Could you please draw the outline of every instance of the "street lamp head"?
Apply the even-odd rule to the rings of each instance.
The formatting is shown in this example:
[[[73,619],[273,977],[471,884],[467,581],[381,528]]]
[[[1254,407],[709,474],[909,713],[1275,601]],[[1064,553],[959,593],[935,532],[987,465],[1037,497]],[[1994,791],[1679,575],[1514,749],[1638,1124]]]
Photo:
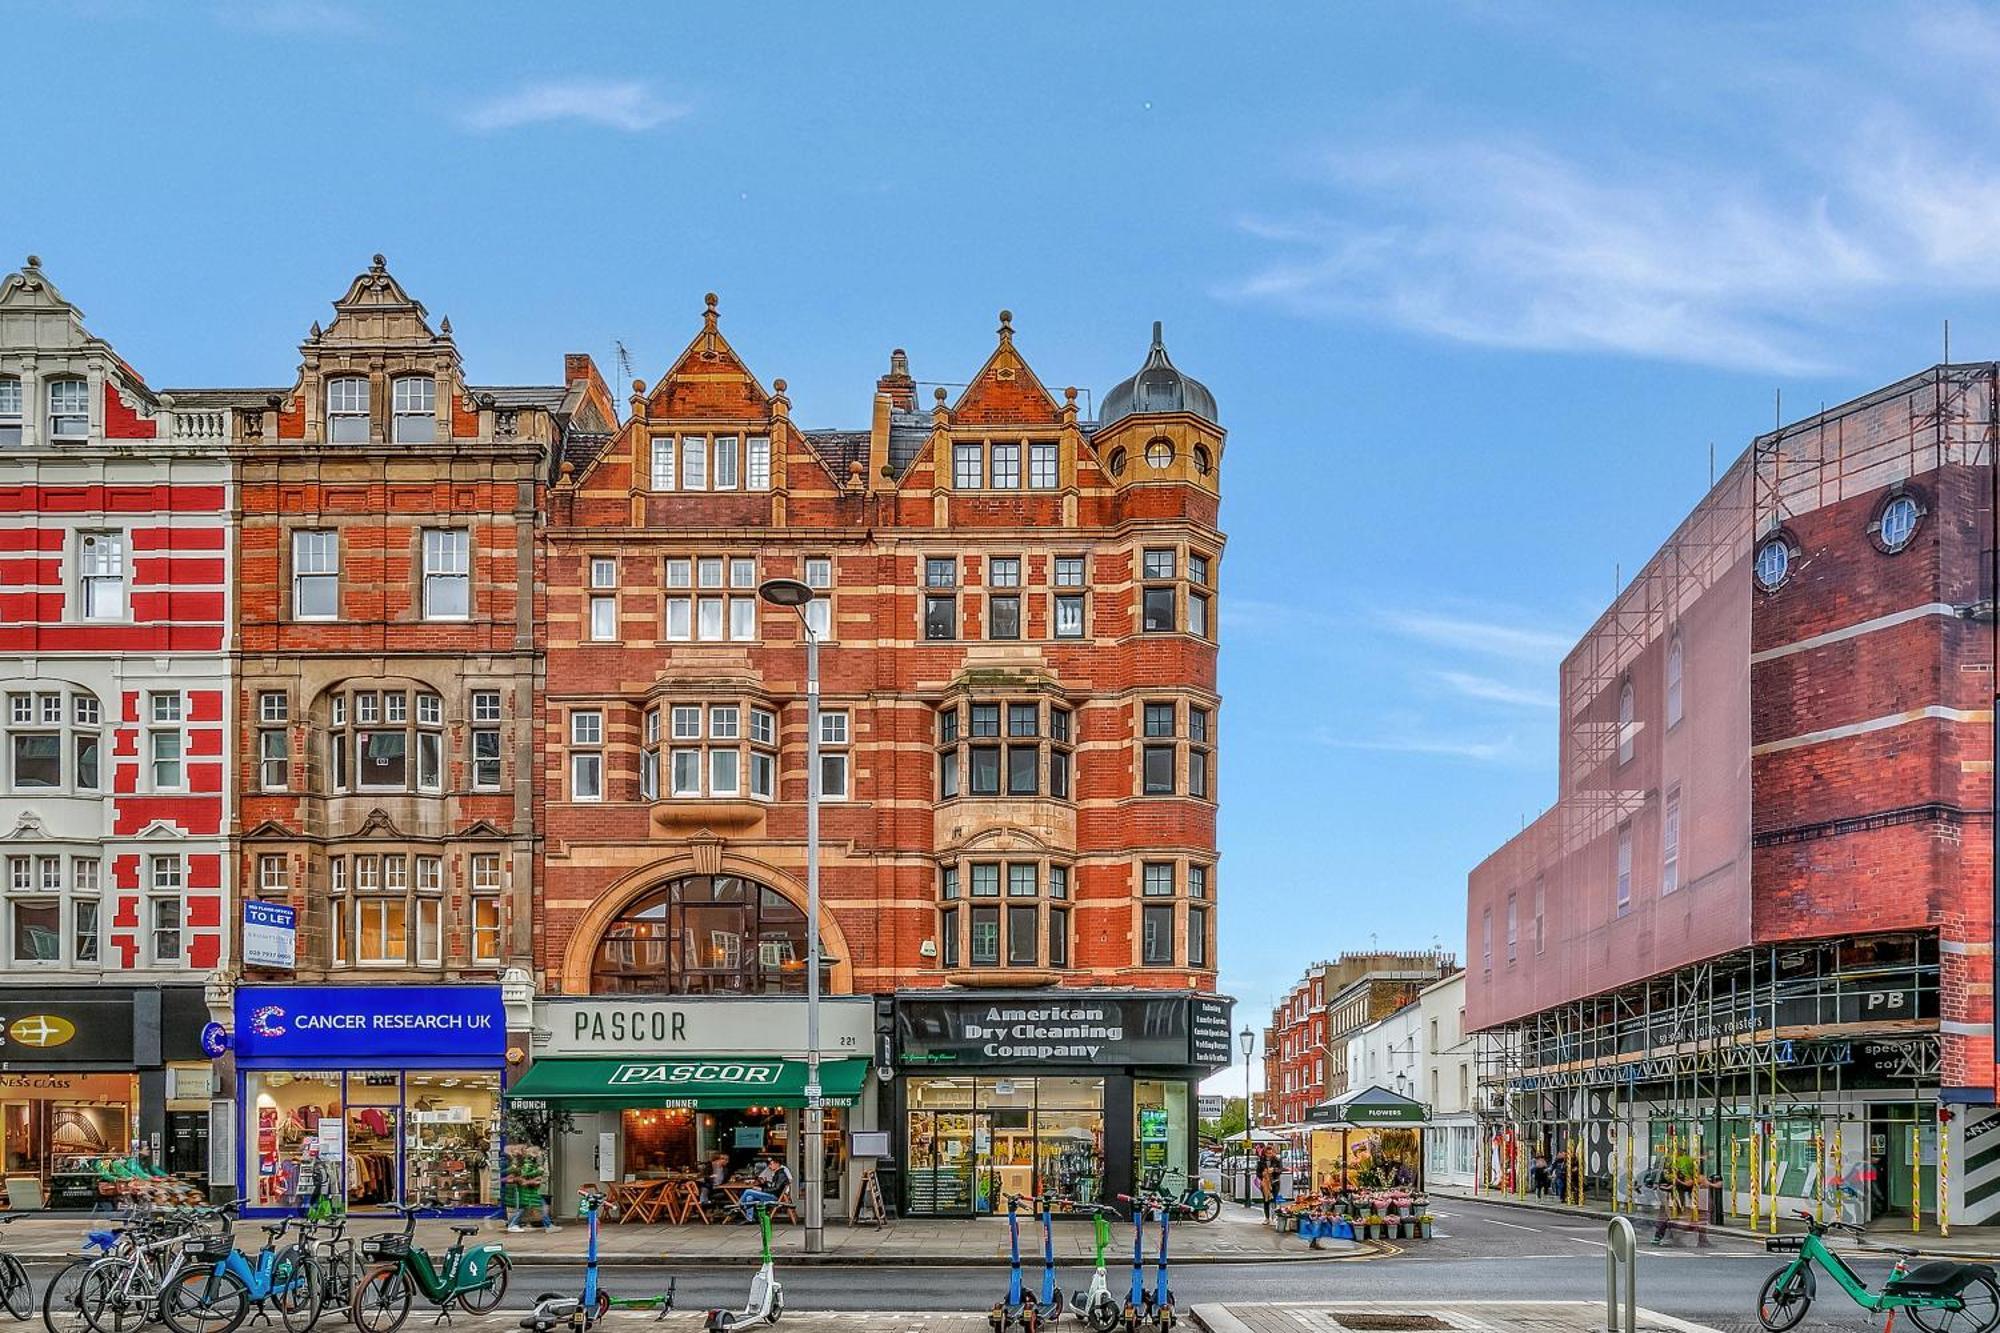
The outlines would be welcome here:
[[[1254,1030],[1250,1026],[1246,1025],[1239,1035],[1240,1050],[1246,1059],[1253,1053],[1255,1038]]]
[[[796,579],[775,578],[764,581],[759,587],[759,594],[762,599],[775,605],[794,608],[803,606],[814,599],[816,593],[806,584]]]

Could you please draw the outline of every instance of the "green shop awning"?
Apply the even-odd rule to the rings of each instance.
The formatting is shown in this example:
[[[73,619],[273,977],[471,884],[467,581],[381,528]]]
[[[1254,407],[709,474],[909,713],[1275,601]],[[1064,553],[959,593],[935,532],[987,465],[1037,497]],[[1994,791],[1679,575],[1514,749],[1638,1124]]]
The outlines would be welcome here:
[[[1387,1124],[1422,1125],[1428,1121],[1428,1107],[1423,1103],[1377,1086],[1352,1091],[1308,1109],[1303,1117],[1309,1125],[1363,1126]]]
[[[539,1060],[508,1091],[509,1098],[594,1107],[737,1109],[752,1106],[804,1106],[807,1065],[802,1059],[714,1057],[654,1058],[551,1058]],[[868,1072],[867,1059],[833,1059],[820,1062],[823,1106],[853,1106]]]

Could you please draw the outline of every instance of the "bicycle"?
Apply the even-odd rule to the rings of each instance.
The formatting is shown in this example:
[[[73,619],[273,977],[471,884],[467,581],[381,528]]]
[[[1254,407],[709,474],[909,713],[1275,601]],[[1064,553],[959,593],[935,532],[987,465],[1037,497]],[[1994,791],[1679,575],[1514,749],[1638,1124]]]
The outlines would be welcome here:
[[[344,1235],[347,1218],[344,1214],[333,1214],[320,1218],[309,1217],[301,1225],[301,1241],[320,1268],[318,1317],[325,1318],[331,1311],[347,1318],[354,1291],[362,1277],[355,1240]]]
[[[1175,1216],[1203,1223],[1212,1222],[1220,1216],[1223,1200],[1219,1193],[1208,1190],[1204,1181],[1181,1168],[1166,1168],[1155,1173],[1144,1183],[1143,1192],[1162,1195]],[[1168,1181],[1180,1181],[1178,1190],[1168,1190]]]
[[[93,1333],[130,1333],[159,1318],[163,1293],[183,1274],[190,1263],[219,1262],[231,1248],[226,1234],[191,1229],[186,1219],[145,1214],[127,1229],[126,1243],[84,1269],[77,1281],[74,1309]]]
[[[300,1243],[279,1246],[291,1224],[290,1218],[262,1228],[266,1239],[253,1261],[234,1245],[233,1213],[227,1213],[222,1241],[228,1247],[220,1259],[187,1263],[178,1277],[166,1284],[160,1303],[160,1316],[174,1333],[234,1333],[255,1306],[260,1312],[267,1303],[275,1306],[288,1333],[308,1333],[320,1313],[318,1266]]]
[[[82,1315],[78,1299],[82,1277],[89,1267],[127,1244],[122,1232],[115,1230],[94,1230],[87,1233],[84,1247],[85,1253],[60,1269],[44,1290],[41,1306],[42,1322],[49,1333],[86,1333],[88,1326]]]
[[[32,1283],[24,1267],[16,1256],[10,1253],[0,1252],[0,1307],[18,1321],[25,1321],[32,1317],[36,1310]],[[0,1228],[26,1215],[20,1213],[0,1213]]]
[[[1849,1222],[1816,1222],[1807,1211],[1798,1211],[1808,1226],[1804,1236],[1773,1237],[1765,1243],[1768,1252],[1796,1254],[1797,1258],[1768,1276],[1759,1292],[1757,1312],[1759,1323],[1771,1333],[1786,1333],[1800,1323],[1816,1298],[1815,1267],[1825,1270],[1855,1303],[1873,1314],[1908,1310],[1910,1321],[1926,1333],[1990,1333],[2000,1325],[2000,1288],[1991,1265],[1932,1260],[1909,1268],[1901,1263],[1880,1291],[1873,1291],[1823,1239],[1829,1232],[1845,1232],[1865,1242],[1865,1230]]]
[[[406,1218],[403,1231],[372,1236],[361,1245],[360,1260],[371,1268],[354,1290],[350,1305],[350,1319],[366,1333],[395,1333],[410,1314],[414,1295],[420,1295],[438,1309],[441,1320],[454,1304],[473,1314],[486,1314],[496,1308],[507,1291],[511,1265],[497,1241],[468,1246],[465,1239],[482,1229],[476,1224],[451,1226],[456,1239],[438,1263],[411,1241],[420,1207],[398,1203],[389,1206]]]

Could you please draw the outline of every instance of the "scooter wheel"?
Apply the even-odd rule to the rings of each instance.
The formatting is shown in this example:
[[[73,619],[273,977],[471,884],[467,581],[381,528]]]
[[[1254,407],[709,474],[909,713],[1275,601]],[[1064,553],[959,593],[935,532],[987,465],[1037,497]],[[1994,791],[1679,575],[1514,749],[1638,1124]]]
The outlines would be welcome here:
[[[1116,1302],[1101,1301],[1087,1309],[1083,1314],[1083,1322],[1094,1333],[1110,1333],[1118,1327],[1121,1321],[1121,1311]]]
[[[782,1291],[775,1291],[773,1295],[770,1310],[766,1320],[767,1324],[774,1325],[779,1321],[783,1313],[784,1307]]]

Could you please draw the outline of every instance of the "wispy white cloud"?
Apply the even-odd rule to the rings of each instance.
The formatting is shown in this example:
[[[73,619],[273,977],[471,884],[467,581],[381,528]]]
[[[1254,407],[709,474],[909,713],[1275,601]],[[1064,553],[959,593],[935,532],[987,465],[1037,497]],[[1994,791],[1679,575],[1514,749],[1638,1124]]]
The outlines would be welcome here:
[[[319,34],[350,35],[369,31],[372,26],[367,16],[354,6],[333,0],[229,0],[216,6],[215,14],[225,24],[276,35],[304,35]]]
[[[1399,634],[1439,647],[1532,664],[1545,664],[1552,667],[1573,644],[1573,637],[1536,627],[1444,613],[1386,610],[1379,612],[1381,619]]]
[[[1557,702],[1553,692],[1518,686],[1483,675],[1455,670],[1438,670],[1430,673],[1433,678],[1465,697],[1480,701],[1535,708],[1554,708]]]
[[[490,132],[541,124],[572,122],[634,133],[655,129],[688,115],[689,107],[663,98],[649,82],[643,80],[584,78],[532,82],[512,91],[481,101],[466,109],[460,119],[468,129]]]
[[[1520,752],[1512,735],[1497,739],[1478,739],[1423,731],[1389,732],[1373,736],[1348,736],[1322,729],[1314,736],[1318,744],[1335,749],[1449,758],[1486,763],[1516,759]]]

